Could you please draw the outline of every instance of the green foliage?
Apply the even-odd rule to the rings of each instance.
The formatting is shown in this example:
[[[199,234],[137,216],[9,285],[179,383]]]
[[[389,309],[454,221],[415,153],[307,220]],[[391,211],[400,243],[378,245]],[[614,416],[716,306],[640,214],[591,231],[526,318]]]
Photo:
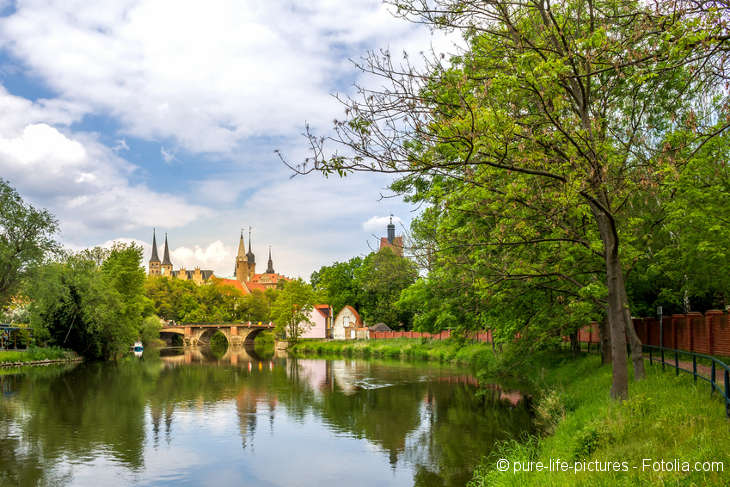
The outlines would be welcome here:
[[[277,291],[271,290],[264,292],[255,289],[250,295],[245,295],[238,289],[215,280],[199,286],[191,281],[157,276],[149,276],[144,284],[145,294],[151,301],[154,312],[163,319],[181,322],[249,321],[256,322],[269,322],[271,306],[277,295]]]
[[[97,249],[64,256],[60,260],[41,265],[34,270],[33,279],[29,280],[26,292],[31,300],[31,321],[36,339],[49,344],[71,349],[83,356],[94,359],[107,359],[117,357],[139,337],[144,311],[148,307],[143,292],[145,273],[141,265],[142,249],[134,244],[128,246],[116,244],[111,250]]]
[[[318,297],[312,286],[300,279],[296,279],[285,284],[282,290],[280,290],[271,312],[272,318],[276,325],[276,333],[280,336],[285,336],[290,343],[296,343],[302,335],[312,324],[309,318]]]
[[[140,327],[139,335],[142,342],[145,346],[152,345],[158,343],[160,338],[159,332],[162,327],[162,324],[159,317],[151,315],[144,318]]]
[[[4,309],[12,297],[18,291],[30,268],[44,259],[48,254],[57,250],[57,245],[53,237],[57,228],[57,222],[53,216],[45,210],[39,210],[30,205],[25,203],[15,189],[6,181],[0,178],[0,313]]]
[[[461,34],[468,46],[447,62],[433,58],[423,70],[395,62],[388,51],[368,57],[361,69],[378,76],[385,86],[346,100],[346,119],[336,121],[332,137],[310,136],[316,169],[325,173],[384,172],[399,175],[392,188],[424,209],[414,230],[430,272],[428,284],[404,296],[403,306],[415,311],[424,299],[441,301],[422,307],[416,320],[423,329],[436,329],[446,323],[463,322],[465,327],[492,328],[503,341],[519,333],[533,343],[549,341],[605,314],[611,334],[622,343],[624,330],[630,327],[625,276],[644,269],[654,279],[648,286],[636,285],[632,297],[636,303],[661,282],[657,300],[684,301],[693,293],[723,302],[726,284],[706,273],[719,263],[721,272],[727,270],[727,239],[712,233],[726,213],[728,187],[709,178],[726,167],[725,139],[730,111],[726,81],[727,8],[669,1],[650,5],[638,1],[484,2],[402,0],[394,3],[401,15]],[[618,398],[628,394],[626,363],[616,355],[613,393]],[[454,286],[450,294],[437,289],[439,281]],[[709,218],[702,212],[716,205]]]
[[[6,350],[0,351],[0,363],[32,362],[46,360],[64,360],[76,358],[76,355],[66,350],[56,347],[31,347],[25,350]]]
[[[361,267],[355,271],[355,284],[361,291],[362,306],[359,310],[365,322],[371,324],[382,322],[393,328],[411,328],[412,315],[407,308],[398,307],[396,303],[400,298],[401,292],[415,282],[418,275],[418,270],[416,265],[412,260],[398,255],[386,246],[378,252],[369,254],[364,260]]]
[[[335,316],[346,305],[352,306],[356,309],[361,309],[363,302],[363,291],[356,280],[356,274],[362,266],[364,260],[359,257],[354,257],[346,262],[336,262],[329,266],[322,266],[319,271],[313,272],[310,279],[311,284],[316,291],[324,293],[323,301],[332,306]]]

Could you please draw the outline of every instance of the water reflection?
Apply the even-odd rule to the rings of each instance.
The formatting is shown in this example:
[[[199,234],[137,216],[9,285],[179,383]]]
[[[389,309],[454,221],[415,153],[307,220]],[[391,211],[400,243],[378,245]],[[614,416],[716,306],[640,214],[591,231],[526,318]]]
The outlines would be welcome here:
[[[187,349],[143,358],[115,364],[82,364],[78,366],[31,369],[26,372],[0,376],[3,399],[0,403],[0,485],[83,484],[124,485],[162,485],[182,482],[260,485],[375,485],[463,485],[470,477],[473,466],[499,441],[530,429],[529,410],[519,394],[494,386],[480,387],[472,376],[449,368],[409,364],[351,360],[260,359],[255,353],[230,348],[220,358],[201,350]]]

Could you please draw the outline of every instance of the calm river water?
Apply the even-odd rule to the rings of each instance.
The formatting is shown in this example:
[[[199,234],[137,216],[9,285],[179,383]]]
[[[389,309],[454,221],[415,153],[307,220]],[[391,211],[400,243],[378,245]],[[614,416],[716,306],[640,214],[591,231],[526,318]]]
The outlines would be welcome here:
[[[531,430],[530,412],[518,393],[481,385],[466,371],[422,363],[276,358],[263,360],[244,351],[230,351],[218,358],[199,351],[181,350],[119,362],[31,368],[16,372],[0,369],[0,485],[63,485],[100,486],[127,485],[367,486],[386,485],[453,486],[465,484],[482,456],[489,454],[496,442]]]

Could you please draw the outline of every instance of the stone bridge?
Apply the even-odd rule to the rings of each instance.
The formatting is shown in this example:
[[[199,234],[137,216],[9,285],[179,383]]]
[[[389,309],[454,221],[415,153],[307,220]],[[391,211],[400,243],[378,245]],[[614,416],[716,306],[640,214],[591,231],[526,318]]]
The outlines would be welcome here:
[[[236,323],[207,323],[172,323],[165,326],[160,330],[160,334],[176,334],[182,336],[184,345],[187,346],[197,346],[200,344],[207,344],[212,336],[219,331],[225,336],[231,346],[245,345],[253,348],[255,338],[261,331],[274,329],[274,323],[254,323],[250,322],[244,323],[240,322]]]

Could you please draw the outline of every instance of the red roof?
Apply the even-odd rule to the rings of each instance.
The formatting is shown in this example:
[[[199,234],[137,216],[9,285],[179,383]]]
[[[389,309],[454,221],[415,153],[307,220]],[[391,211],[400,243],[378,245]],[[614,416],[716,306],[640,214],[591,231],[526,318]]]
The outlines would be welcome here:
[[[291,279],[287,277],[277,273],[264,273],[260,274],[255,274],[250,281],[255,282],[259,282],[266,275],[270,280],[270,282],[277,283],[281,280],[290,281]]]
[[[225,279],[221,278],[213,277],[214,282],[218,283],[222,285],[226,285],[234,287],[241,291],[245,294],[250,294],[250,291],[247,286],[243,285],[240,281],[233,279]]]
[[[326,304],[318,304],[314,305],[314,307],[323,317],[328,318],[330,314],[330,306]]]
[[[265,291],[267,290],[267,286],[265,284],[253,281],[248,281],[247,286],[251,291],[256,290]]]
[[[348,305],[347,305],[342,308],[342,310],[338,313],[338,317],[345,309],[349,309],[355,317],[357,327],[362,327],[363,323],[361,318],[358,312],[352,306]]]

